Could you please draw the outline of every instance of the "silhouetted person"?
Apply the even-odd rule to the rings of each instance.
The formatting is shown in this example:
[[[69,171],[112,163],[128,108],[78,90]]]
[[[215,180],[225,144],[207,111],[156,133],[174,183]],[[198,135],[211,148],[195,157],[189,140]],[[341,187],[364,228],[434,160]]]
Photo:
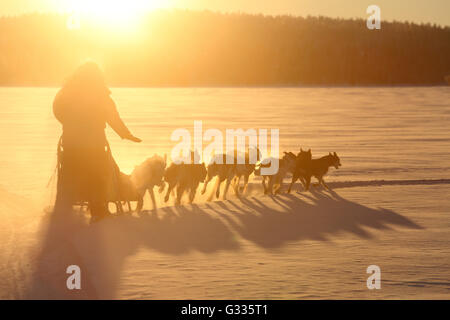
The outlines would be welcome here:
[[[102,71],[94,62],[88,62],[78,68],[56,95],[53,106],[53,111],[56,118],[61,122],[63,129],[59,147],[59,152],[57,193],[55,207],[55,211],[68,209],[77,202],[88,201],[91,214],[94,219],[100,219],[108,214],[107,201],[117,190],[117,178],[119,170],[111,155],[105,133],[106,122],[108,123],[121,138],[137,142],[142,141],[132,135],[120,117],[115,104],[110,95],[110,91],[105,83]]]

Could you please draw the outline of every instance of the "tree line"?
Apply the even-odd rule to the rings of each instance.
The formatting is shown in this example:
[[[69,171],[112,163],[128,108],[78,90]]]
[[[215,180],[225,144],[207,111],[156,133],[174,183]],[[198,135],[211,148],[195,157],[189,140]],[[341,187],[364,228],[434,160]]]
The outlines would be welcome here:
[[[341,19],[322,17],[275,16],[181,10],[168,10],[149,13],[141,23],[139,29],[129,33],[82,20],[80,29],[70,30],[67,26],[68,15],[59,14],[33,14],[0,18],[0,86],[46,86],[59,85],[76,66],[86,59],[93,59],[101,64],[111,85],[122,86],[287,86],[310,85],[431,85],[444,83],[445,76],[450,74],[450,27],[406,22],[382,22],[381,30],[368,30],[364,19]]]

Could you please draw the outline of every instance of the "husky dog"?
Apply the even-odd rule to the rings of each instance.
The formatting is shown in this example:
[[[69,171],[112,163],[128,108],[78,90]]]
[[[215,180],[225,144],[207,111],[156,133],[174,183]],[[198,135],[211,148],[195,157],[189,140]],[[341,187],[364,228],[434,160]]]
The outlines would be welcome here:
[[[216,182],[215,189],[216,198],[219,198],[220,194],[220,187],[222,182],[226,180],[225,189],[223,195],[223,199],[226,200],[227,193],[230,186],[232,183],[235,194],[239,196],[239,183],[242,176],[244,179],[243,193],[245,193],[248,185],[249,176],[255,171],[255,164],[250,163],[250,157],[251,151],[249,147],[244,154],[240,153],[236,150],[233,151],[234,155],[228,154],[219,154],[214,156],[207,168],[207,176],[203,187],[202,194],[206,192],[207,185],[216,175],[218,178]],[[258,148],[255,148],[256,155],[255,162],[260,158],[260,152]]]
[[[142,199],[145,195],[147,189],[153,204],[153,208],[156,209],[156,202],[154,192],[153,190],[156,185],[161,189],[164,189],[164,185],[163,176],[165,171],[167,160],[167,154],[163,158],[155,154],[150,158],[146,160],[141,164],[135,167],[133,171],[129,177],[131,182],[136,189]],[[138,202],[137,212],[142,211],[143,202]]]
[[[312,159],[312,155],[311,150],[305,151],[301,148],[299,153],[297,155],[296,163],[294,171],[292,176],[292,180],[288,190],[287,192],[290,193],[292,188],[292,187],[297,180],[300,179],[304,188],[305,188],[305,181],[306,171],[307,167]]]
[[[236,172],[236,168],[233,156],[224,154],[213,155],[213,158],[207,167],[207,173],[201,194],[205,193],[208,184],[213,178],[217,176],[218,178],[214,187],[216,198],[219,198],[220,194],[220,187],[222,182],[226,180],[226,184],[224,192],[223,199],[225,200],[228,189],[234,177]],[[226,162],[228,158],[228,163]]]
[[[194,200],[199,184],[204,181],[207,172],[206,167],[204,163],[198,164],[187,164],[183,163],[179,164],[172,163],[166,170],[164,174],[164,179],[168,184],[168,188],[164,200],[166,203],[169,199],[172,190],[176,189],[176,205],[179,205],[181,203],[181,199],[184,193],[188,191],[189,197],[189,201],[191,204]]]
[[[242,194],[245,194],[248,186],[249,177],[255,170],[256,163],[252,163],[250,157],[250,149],[248,149],[243,156],[241,156],[244,163],[242,164],[237,161],[236,162],[235,174],[233,184],[235,194],[239,196],[239,186],[241,177],[245,178],[244,179],[244,183],[243,187]],[[261,154],[259,149],[255,147],[256,155],[255,162],[257,162],[261,158]],[[236,152],[235,160],[237,160],[239,156],[238,156]]]
[[[255,170],[255,175],[262,176],[262,183],[264,190],[264,194],[269,194],[271,195],[280,193],[283,185],[283,180],[287,173],[293,173],[295,168],[296,162],[296,156],[291,152],[284,152],[283,158],[279,160],[279,168],[277,173],[273,175],[261,175],[261,168],[268,166],[262,163],[258,164]],[[268,186],[266,186],[266,180],[268,180]]]
[[[310,163],[306,165],[304,169],[305,190],[309,190],[311,179],[312,176],[316,177],[319,181],[319,185],[321,184],[327,189],[329,189],[325,182],[323,178],[327,173],[330,167],[334,166],[337,170],[341,165],[340,159],[335,151],[333,154],[330,151],[329,155],[322,157],[318,159],[313,159],[308,162]]]

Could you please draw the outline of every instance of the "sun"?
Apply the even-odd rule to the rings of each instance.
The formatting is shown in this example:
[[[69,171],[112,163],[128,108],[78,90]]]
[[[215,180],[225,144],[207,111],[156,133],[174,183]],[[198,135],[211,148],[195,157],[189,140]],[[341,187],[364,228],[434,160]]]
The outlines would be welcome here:
[[[78,17],[86,18],[100,25],[107,26],[108,28],[125,29],[130,29],[135,27],[143,14],[152,10],[168,7],[169,0],[68,0],[68,9],[72,12],[73,16]]]

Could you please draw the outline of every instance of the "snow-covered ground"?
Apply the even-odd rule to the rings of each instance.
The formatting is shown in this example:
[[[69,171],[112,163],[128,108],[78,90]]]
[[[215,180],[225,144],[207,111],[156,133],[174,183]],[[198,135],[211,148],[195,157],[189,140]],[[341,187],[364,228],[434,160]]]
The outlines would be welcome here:
[[[62,219],[36,211],[25,211],[18,221],[2,219],[0,262],[0,290],[2,298],[48,298],[205,299],[214,298],[235,299],[370,298],[398,298],[413,299],[450,298],[450,223],[448,216],[450,207],[449,184],[425,184],[337,188],[332,192],[297,193],[275,197],[255,195],[240,199],[161,208],[156,212],[148,211],[140,216],[119,216],[90,226],[83,214]],[[80,265],[82,274],[82,290],[75,293],[66,289],[66,267],[73,264]],[[366,267],[377,264],[381,269],[381,290],[368,290]],[[6,204],[1,213],[23,209],[23,199],[3,192],[0,197]]]
[[[0,251],[0,298],[148,298],[153,299],[190,298],[278,298],[398,298],[413,299],[450,298],[450,168],[449,164],[450,90],[443,88],[315,88],[293,89],[115,89],[113,93],[125,121],[136,135],[144,139],[143,144],[133,145],[109,135],[114,154],[124,172],[154,153],[168,153],[171,147],[170,134],[175,128],[186,127],[192,131],[193,120],[203,120],[205,128],[280,128],[280,151],[297,151],[300,147],[312,148],[314,158],[334,150],[341,156],[342,169],[332,169],[327,179],[334,192],[315,189],[310,193],[300,192],[275,197],[263,196],[258,180],[253,181],[247,197],[239,199],[231,194],[228,201],[205,202],[207,195],[197,198],[196,204],[175,207],[170,203],[152,212],[146,199],[146,212],[140,216],[119,216],[90,225],[86,216],[78,213],[58,218],[45,212],[54,189],[46,187],[55,165],[55,145],[61,130],[51,114],[51,102],[56,89],[0,89]],[[69,291],[66,287],[66,267],[73,264],[81,266],[82,291]],[[381,290],[368,290],[366,267],[377,264],[381,269]]]

